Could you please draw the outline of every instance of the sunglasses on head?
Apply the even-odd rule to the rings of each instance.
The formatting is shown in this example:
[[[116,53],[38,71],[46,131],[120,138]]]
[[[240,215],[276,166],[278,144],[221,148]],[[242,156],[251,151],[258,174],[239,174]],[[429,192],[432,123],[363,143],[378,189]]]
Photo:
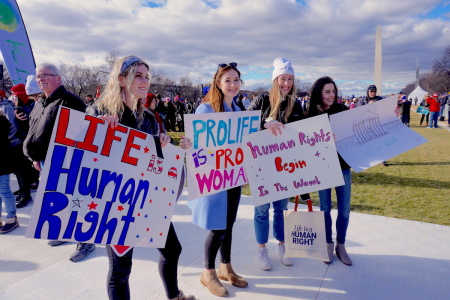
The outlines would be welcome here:
[[[223,63],[217,65],[219,66],[217,67],[224,68],[228,66],[237,67],[237,63],[236,62],[232,62],[227,64]]]

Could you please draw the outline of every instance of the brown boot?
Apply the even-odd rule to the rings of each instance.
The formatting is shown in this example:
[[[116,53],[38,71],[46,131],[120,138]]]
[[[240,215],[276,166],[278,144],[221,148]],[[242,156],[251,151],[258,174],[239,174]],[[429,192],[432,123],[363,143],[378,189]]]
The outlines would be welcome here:
[[[183,292],[180,289],[179,291],[179,295],[177,297],[169,299],[170,300],[196,300],[196,299],[193,295],[189,295],[185,296]]]
[[[347,252],[344,244],[339,244],[339,242],[336,246],[336,254],[339,259],[346,265],[350,266],[352,265],[352,261]]]
[[[231,265],[231,263],[227,263],[225,264],[221,263],[220,266],[218,273],[218,278],[222,280],[229,281],[235,286],[241,288],[246,287],[248,286],[248,282],[243,278],[239,275],[235,273]]]
[[[333,256],[334,250],[334,244],[333,242],[331,243],[327,243],[327,249],[328,257],[329,259],[325,261],[324,262],[324,263],[329,264],[331,264],[332,263],[334,259],[334,254]]]
[[[226,297],[228,296],[228,292],[219,280],[218,278],[215,270],[209,270],[205,269],[201,276],[200,281],[203,285],[207,287],[211,293],[217,296],[222,297]]]

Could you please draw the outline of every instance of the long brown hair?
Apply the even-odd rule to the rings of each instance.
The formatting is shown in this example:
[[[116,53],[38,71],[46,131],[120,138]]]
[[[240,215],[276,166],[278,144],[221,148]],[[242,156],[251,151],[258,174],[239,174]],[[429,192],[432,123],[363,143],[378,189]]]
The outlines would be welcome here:
[[[333,79],[327,75],[316,80],[313,84],[310,91],[310,100],[308,109],[306,113],[308,117],[319,115],[324,113],[322,95],[322,91],[325,85],[331,83],[333,84],[336,92],[335,95],[334,103],[336,103],[338,92],[337,86]]]
[[[222,77],[227,71],[231,70],[235,70],[238,74],[239,78],[242,84],[240,71],[234,66],[228,65],[224,67],[218,67],[218,68],[213,78],[210,89],[201,102],[205,103],[209,103],[215,112],[224,112],[224,104],[223,106],[224,95],[222,91],[218,87],[219,84]]]

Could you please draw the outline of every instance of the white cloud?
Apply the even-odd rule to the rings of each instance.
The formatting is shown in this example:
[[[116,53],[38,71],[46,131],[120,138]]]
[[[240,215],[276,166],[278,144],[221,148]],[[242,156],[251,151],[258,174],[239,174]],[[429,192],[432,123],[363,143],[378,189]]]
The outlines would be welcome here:
[[[217,63],[235,61],[246,70],[246,88],[270,85],[272,61],[275,57],[282,56],[291,60],[296,71],[302,79],[311,82],[322,75],[329,75],[342,84],[342,90],[351,93],[364,92],[367,85],[373,81],[374,45],[376,26],[381,25],[383,29],[383,86],[397,92],[415,77],[415,61],[418,56],[421,61],[422,71],[430,70],[433,62],[450,42],[450,21],[446,19],[423,19],[423,15],[441,3],[436,0],[411,1],[369,0],[307,0],[303,4],[290,0],[224,0],[220,1],[182,0],[102,0],[72,0],[59,1],[54,0],[18,0],[37,61],[69,62],[90,65],[99,65],[110,50],[118,50],[121,55],[135,54],[147,60],[152,67],[165,70],[166,74],[175,78],[196,73],[193,82],[209,82]],[[251,78],[253,70],[269,70],[265,79],[255,72]],[[162,6],[154,8],[141,6],[149,1]]]

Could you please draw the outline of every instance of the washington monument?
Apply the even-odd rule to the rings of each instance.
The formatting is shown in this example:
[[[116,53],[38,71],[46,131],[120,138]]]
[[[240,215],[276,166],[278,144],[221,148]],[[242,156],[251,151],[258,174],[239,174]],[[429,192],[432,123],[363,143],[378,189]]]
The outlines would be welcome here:
[[[380,25],[378,25],[376,32],[375,50],[375,54],[374,75],[374,84],[376,85],[377,89],[377,95],[380,96],[382,95],[382,30]]]

